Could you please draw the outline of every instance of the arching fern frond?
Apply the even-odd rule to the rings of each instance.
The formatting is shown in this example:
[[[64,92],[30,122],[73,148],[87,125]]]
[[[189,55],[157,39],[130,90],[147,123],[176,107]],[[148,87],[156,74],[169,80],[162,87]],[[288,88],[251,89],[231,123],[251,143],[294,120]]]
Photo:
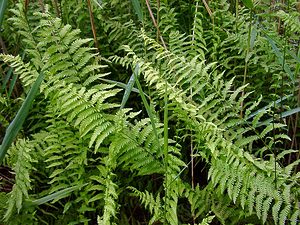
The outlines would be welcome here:
[[[10,195],[7,203],[8,205],[6,213],[4,217],[6,221],[10,219],[16,212],[16,210],[18,214],[21,211],[24,201],[30,197],[28,193],[31,188],[31,184],[30,175],[31,171],[34,170],[32,164],[35,160],[31,152],[34,146],[30,142],[23,139],[20,139],[17,143],[12,146],[8,151],[9,163],[15,173],[15,183],[12,190],[9,195]]]

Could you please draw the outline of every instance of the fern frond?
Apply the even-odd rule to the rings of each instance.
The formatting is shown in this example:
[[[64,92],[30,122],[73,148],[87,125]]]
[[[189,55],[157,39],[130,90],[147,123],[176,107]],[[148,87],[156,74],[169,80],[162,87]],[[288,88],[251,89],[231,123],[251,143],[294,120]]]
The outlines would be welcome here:
[[[104,158],[104,163],[107,163],[106,164],[105,168],[103,165],[98,166],[98,171],[99,169],[100,175],[98,176],[93,176],[90,178],[98,182],[101,188],[102,193],[97,194],[97,195],[90,199],[90,202],[97,200],[104,200],[104,205],[103,214],[98,220],[98,224],[104,225],[108,225],[112,224],[111,222],[116,216],[116,211],[118,207],[117,204],[116,200],[118,197],[117,190],[118,186],[112,180],[115,175],[111,172],[111,167],[110,169],[109,161],[105,161],[108,158]],[[94,190],[94,188],[93,188],[89,190]]]
[[[25,87],[28,87],[37,79],[38,75],[37,71],[33,69],[31,65],[29,63],[25,64],[22,60],[20,56],[5,55],[1,54],[0,55],[0,59],[7,63],[8,64],[14,69],[14,73],[18,76],[19,76],[23,83]]]
[[[281,9],[278,13],[277,11],[277,16],[283,20],[286,27],[287,26],[291,31],[291,32],[300,33],[300,23],[298,19],[297,19],[299,15],[299,12],[287,13],[282,10]]]
[[[144,206],[149,209],[150,213],[153,215],[150,221],[150,224],[152,224],[157,221],[159,221],[162,219],[161,210],[162,212],[161,203],[161,199],[158,192],[156,197],[153,196],[153,194],[148,192],[149,191],[141,192],[133,187],[129,187],[127,188],[133,192],[133,196],[135,196],[139,198]]]
[[[5,220],[9,220],[15,212],[16,209],[19,214],[23,205],[24,200],[29,198],[28,192],[31,188],[31,184],[30,174],[33,169],[32,163],[36,160],[31,155],[32,146],[33,147],[31,143],[23,139],[21,139],[9,149],[8,154],[10,158],[11,166],[15,173],[15,183],[12,190],[9,195],[10,195],[7,203],[8,205],[7,210],[4,216]]]

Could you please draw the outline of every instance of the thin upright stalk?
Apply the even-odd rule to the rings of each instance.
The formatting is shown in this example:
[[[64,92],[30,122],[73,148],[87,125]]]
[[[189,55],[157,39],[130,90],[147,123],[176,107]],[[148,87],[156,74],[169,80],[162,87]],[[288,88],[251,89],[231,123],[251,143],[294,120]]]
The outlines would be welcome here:
[[[157,0],[157,20],[156,18],[157,24],[157,42],[159,39],[159,22],[160,16],[159,18],[160,8],[160,0]]]
[[[208,13],[212,20],[212,25],[213,31],[214,33],[214,16],[207,2],[205,1],[207,0],[202,0],[203,3]]]
[[[25,6],[25,12],[27,12],[29,3],[29,0],[25,0],[24,4]]]
[[[239,7],[238,2],[238,0],[235,0],[235,12],[236,16],[235,14],[236,18],[235,24],[236,26],[235,25],[236,31],[237,34],[238,32],[238,22],[239,14],[239,10],[238,5]]]
[[[59,8],[58,5],[58,1],[56,0],[52,0],[52,3],[54,7],[56,12],[56,16],[59,17],[61,17],[61,13]]]
[[[157,32],[164,48],[167,49],[167,47],[163,38],[161,34],[160,30],[156,21],[153,14],[152,10],[150,6],[149,0],[146,0],[146,4],[151,18],[154,25],[157,30]]]
[[[252,22],[253,12],[251,8],[250,13],[250,23],[248,33],[247,47],[246,52],[245,63],[243,79],[243,87],[246,83],[247,79],[248,65],[249,61],[250,45],[251,36],[252,28]],[[241,102],[241,108],[240,115],[241,119],[243,117],[243,113],[244,101]],[[245,94],[245,90],[243,90],[242,93],[242,98],[243,98]]]
[[[90,0],[87,0],[89,12],[90,20],[91,25],[94,39],[96,49],[97,49],[98,52],[99,50],[99,46],[97,38],[95,25],[94,18],[92,10],[92,8]]]

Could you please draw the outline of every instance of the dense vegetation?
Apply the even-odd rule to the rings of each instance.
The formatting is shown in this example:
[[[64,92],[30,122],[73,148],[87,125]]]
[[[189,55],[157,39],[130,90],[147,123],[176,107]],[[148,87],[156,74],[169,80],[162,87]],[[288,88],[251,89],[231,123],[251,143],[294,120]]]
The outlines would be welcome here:
[[[37,1],[19,0],[3,0],[0,4],[0,25],[3,19],[0,41],[2,52],[0,56],[0,144],[0,224],[133,224],[295,224],[300,224],[300,148],[299,131],[300,91],[299,87],[300,69],[300,2],[293,0],[268,1],[236,0],[176,0],[101,0],[41,0]]]

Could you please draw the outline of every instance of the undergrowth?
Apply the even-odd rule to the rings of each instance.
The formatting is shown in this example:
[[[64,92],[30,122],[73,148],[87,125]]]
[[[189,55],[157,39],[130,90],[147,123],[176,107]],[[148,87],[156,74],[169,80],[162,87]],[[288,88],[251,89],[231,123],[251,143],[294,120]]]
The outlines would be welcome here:
[[[0,97],[0,140],[4,143],[10,134],[13,117],[18,118],[33,88],[39,88],[28,114],[23,115],[24,121],[1,165],[0,202],[1,224],[168,224],[298,224],[300,218],[299,201],[299,92],[300,53],[299,48],[299,3],[295,1],[277,4],[258,1],[159,1],[55,1],[24,1],[10,1],[1,36],[2,43],[1,66],[2,79]],[[42,80],[38,87],[37,80]]]

